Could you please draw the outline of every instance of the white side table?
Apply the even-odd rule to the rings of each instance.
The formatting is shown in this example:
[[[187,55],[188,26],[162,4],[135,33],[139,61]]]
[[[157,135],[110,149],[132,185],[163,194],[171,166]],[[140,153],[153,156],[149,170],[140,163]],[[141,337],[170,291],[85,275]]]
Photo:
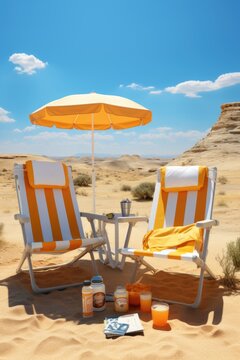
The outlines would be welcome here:
[[[106,264],[113,268],[118,268],[122,270],[124,268],[125,262],[126,257],[121,255],[119,250],[120,246],[120,240],[119,235],[120,227],[119,225],[127,222],[128,226],[123,246],[122,247],[127,248],[129,242],[133,226],[138,222],[148,222],[148,218],[144,216],[137,216],[132,214],[128,216],[124,217],[120,214],[114,214],[114,219],[108,219],[106,215],[102,215],[86,213],[81,213],[81,216],[85,216],[91,224],[92,230],[96,237],[96,231],[94,223],[94,220],[98,220],[100,229],[106,241],[106,245],[102,246],[99,250],[99,257],[101,262]],[[115,226],[114,243],[115,244],[114,249],[111,247],[108,234],[106,228],[107,224],[111,224]]]
[[[119,249],[121,247],[128,247],[128,245],[130,238],[133,226],[138,222],[142,221],[147,222],[148,218],[144,216],[138,216],[132,215],[124,217],[120,214],[114,214],[114,218],[109,220],[106,216],[102,221],[103,227],[103,232],[105,236],[107,249],[106,259],[104,261],[103,253],[100,248],[99,254],[100,260],[105,263],[108,262],[108,265],[113,268],[118,268],[122,270],[124,268],[126,257],[121,255]],[[108,233],[106,228],[107,224],[111,224],[115,226],[114,243],[115,244],[114,249],[112,247],[111,249]],[[119,235],[120,229],[120,224],[127,222],[128,226],[123,246],[120,245],[120,239]]]

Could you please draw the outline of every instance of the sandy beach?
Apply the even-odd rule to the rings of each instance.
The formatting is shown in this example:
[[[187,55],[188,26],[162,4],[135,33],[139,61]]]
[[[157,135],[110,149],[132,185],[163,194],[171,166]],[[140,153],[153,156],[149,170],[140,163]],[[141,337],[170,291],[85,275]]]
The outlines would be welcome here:
[[[240,0],[225,1],[213,0],[192,1],[188,0],[155,1],[139,0],[68,0],[34,1],[4,0],[0,2],[0,36],[1,40],[0,73],[0,360],[240,360],[240,48],[239,44],[240,24]],[[127,334],[131,329],[124,322],[112,325],[127,332],[114,337],[107,327],[113,318],[123,314],[142,323],[134,334]],[[131,286],[145,291],[138,306],[129,304],[136,294],[130,292]],[[154,313],[166,307],[160,318],[168,317],[165,326],[156,328]],[[122,200],[132,205],[124,214]],[[143,297],[150,311],[143,312]],[[102,276],[104,286],[99,278],[91,279],[96,275]],[[127,313],[117,312],[121,306]]]
[[[15,270],[23,249],[23,243],[20,225],[13,218],[13,214],[18,212],[17,202],[12,171],[14,162],[21,163],[31,158],[45,159],[40,157],[13,155],[0,155],[0,207],[1,221],[4,225],[0,256],[0,302],[1,306],[0,327],[0,360],[21,359],[55,359],[59,358],[80,359],[194,359],[237,359],[240,353],[239,330],[239,297],[237,292],[232,292],[222,286],[219,279],[221,269],[216,259],[216,255],[221,253],[228,241],[236,240],[239,235],[240,165],[234,154],[223,162],[209,153],[206,163],[217,166],[219,175],[227,177],[227,184],[222,184],[218,182],[213,217],[220,221],[220,225],[212,230],[209,247],[208,263],[218,276],[218,281],[205,279],[202,302],[197,310],[178,305],[170,305],[169,326],[164,330],[153,330],[151,316],[139,313],[139,308],[130,307],[130,312],[138,312],[144,328],[144,336],[126,337],[114,339],[105,339],[103,332],[103,321],[105,316],[113,314],[113,303],[108,303],[105,311],[97,314],[90,320],[83,319],[81,311],[81,288],[74,288],[38,295],[32,292],[28,275],[24,273],[16,275]],[[126,183],[132,187],[143,181],[155,181],[156,169],[167,161],[159,159],[144,159],[137,156],[125,156],[118,159],[100,159],[96,160],[97,180],[97,213],[119,212],[121,199],[131,197],[131,193],[121,191],[121,186]],[[176,261],[157,261],[151,258],[151,263],[160,269],[156,275],[141,270],[138,277],[141,282],[151,284],[154,297],[173,298],[190,302],[194,297],[198,279],[192,276],[199,273],[194,265]],[[37,278],[40,284],[54,284],[66,281],[80,281],[93,276],[89,258],[85,257],[73,267],[68,267],[64,272],[60,269],[38,274]],[[128,259],[123,271],[112,269],[97,261],[100,274],[102,275],[108,292],[112,292],[117,285],[128,283],[133,263]],[[83,211],[91,211],[91,187],[76,189],[79,208]],[[90,160],[70,158],[64,161],[72,165],[74,177],[81,172],[90,173]],[[143,236],[147,229],[147,223],[139,223],[134,227],[131,242],[132,246],[140,246]],[[149,216],[151,201],[140,202],[132,200],[132,213]],[[188,157],[186,156],[172,162],[181,164]],[[109,224],[108,231],[113,242],[113,228]],[[46,259],[37,257],[36,264],[43,264]],[[90,232],[89,224],[84,220],[85,232]],[[121,233],[124,237],[126,228],[123,224]],[[63,258],[70,258],[71,254],[65,254]],[[56,258],[50,257],[50,263],[54,262]]]

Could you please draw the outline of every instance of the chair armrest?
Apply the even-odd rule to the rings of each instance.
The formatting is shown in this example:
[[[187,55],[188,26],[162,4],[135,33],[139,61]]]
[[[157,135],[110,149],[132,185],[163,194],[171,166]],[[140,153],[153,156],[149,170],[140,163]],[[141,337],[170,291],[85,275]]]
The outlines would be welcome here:
[[[106,242],[105,238],[104,238],[100,236],[92,238],[83,238],[82,241],[82,246],[89,246],[93,245],[100,246],[104,245]]]
[[[86,217],[89,220],[98,220],[102,221],[107,217],[104,215],[96,214],[94,213],[80,212],[80,216],[82,217]]]
[[[210,227],[215,226],[219,225],[219,221],[214,219],[205,219],[207,220],[198,221],[196,224],[197,227],[202,228],[212,228]]]
[[[17,220],[22,224],[30,222],[30,218],[26,216],[19,214],[15,214],[14,217],[15,220]]]

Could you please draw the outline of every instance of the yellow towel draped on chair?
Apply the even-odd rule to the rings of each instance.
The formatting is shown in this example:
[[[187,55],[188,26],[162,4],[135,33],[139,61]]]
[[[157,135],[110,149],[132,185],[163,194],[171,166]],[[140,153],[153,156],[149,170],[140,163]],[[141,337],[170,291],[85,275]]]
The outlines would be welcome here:
[[[143,249],[151,251],[161,251],[167,249],[176,249],[178,254],[187,252],[191,252],[195,249],[199,251],[202,249],[203,237],[203,229],[196,227],[195,224],[189,224],[191,225],[161,228],[148,231],[145,235],[143,239]]]

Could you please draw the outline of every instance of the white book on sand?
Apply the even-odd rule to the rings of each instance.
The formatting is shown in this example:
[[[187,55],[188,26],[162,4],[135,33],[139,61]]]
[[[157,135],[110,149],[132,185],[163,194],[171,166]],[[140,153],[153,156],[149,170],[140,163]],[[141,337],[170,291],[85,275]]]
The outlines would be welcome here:
[[[138,315],[139,314],[135,313],[133,314],[129,314],[118,316],[110,316],[105,318],[104,323],[104,332],[107,338],[120,336],[127,335],[143,335],[144,330]]]

